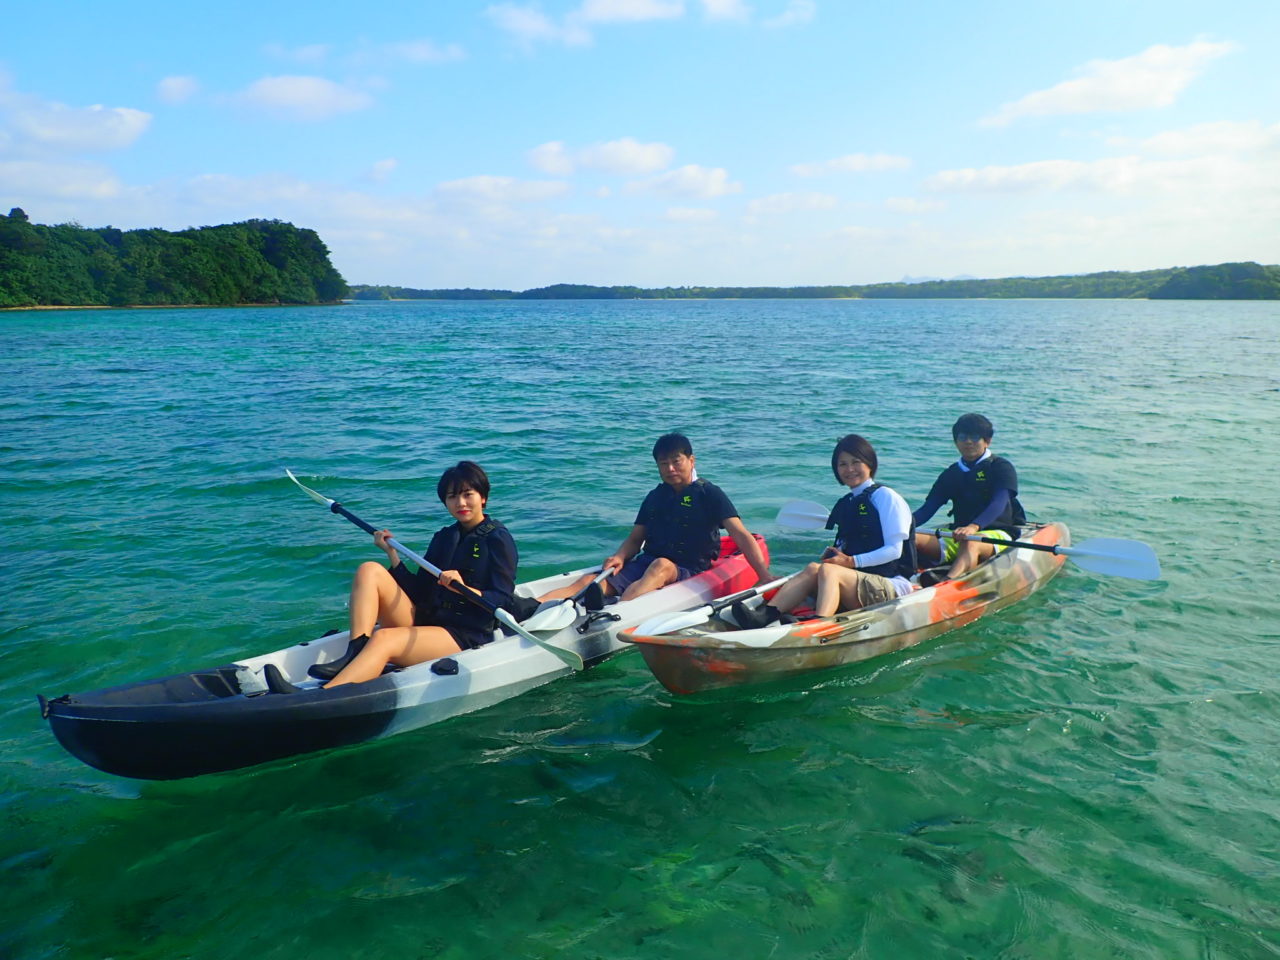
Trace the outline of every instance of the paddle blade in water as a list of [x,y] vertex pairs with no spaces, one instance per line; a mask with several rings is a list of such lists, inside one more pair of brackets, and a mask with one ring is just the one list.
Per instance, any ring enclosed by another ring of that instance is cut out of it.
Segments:
[[1078,565],[1084,569],[1103,574],[1145,580],[1157,580],[1161,578],[1161,570],[1156,552],[1147,544],[1140,541],[1110,538],[1091,538],[1071,547],[1060,548],[1059,552],[1068,555]]

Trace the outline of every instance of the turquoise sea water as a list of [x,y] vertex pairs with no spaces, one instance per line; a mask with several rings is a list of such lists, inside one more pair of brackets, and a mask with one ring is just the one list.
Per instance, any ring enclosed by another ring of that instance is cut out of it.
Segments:
[[[0,956],[15,958],[704,958],[1247,958],[1280,956],[1280,708],[1277,544],[1280,540],[1280,306],[1262,303],[1029,301],[811,302],[372,303],[320,309],[151,310],[0,314],[0,815]],[[282,475],[284,466],[412,544],[448,520],[433,494],[441,467],[466,456],[487,466],[495,489],[489,507],[518,538],[524,579],[596,561],[620,542],[656,472],[647,453],[656,434],[678,428],[692,436],[701,474],[726,488],[749,527],[768,536],[779,574],[815,554],[818,541],[772,523],[783,501],[838,497],[827,459],[838,435],[863,432],[880,451],[880,479],[917,504],[950,458],[949,423],[972,408],[996,422],[996,449],[1015,461],[1030,514],[1067,522],[1075,536],[1145,539],[1160,552],[1165,580],[1141,583],[1067,568],[1047,589],[1006,612],[894,657],[756,691],[684,701],[665,692],[634,652],[479,713],[377,743],[184,782],[144,783],[97,773],[61,751],[33,699],[212,665],[306,639],[342,622],[350,570],[377,554],[363,534],[300,496]]]

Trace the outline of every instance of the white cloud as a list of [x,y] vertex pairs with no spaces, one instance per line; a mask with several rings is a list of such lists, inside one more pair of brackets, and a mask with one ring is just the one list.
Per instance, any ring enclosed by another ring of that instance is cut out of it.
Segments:
[[605,173],[623,176],[633,176],[656,172],[667,168],[673,160],[675,152],[670,146],[659,142],[643,143],[628,137],[589,145],[574,151],[568,150],[562,140],[543,144],[529,151],[527,157],[531,165],[545,173],[557,176],[566,176],[581,168],[596,170]]
[[571,15],[585,22],[640,22],[661,19],[672,19],[682,17],[685,11],[683,0],[584,0],[580,7]]
[[442,46],[428,39],[404,41],[387,45],[384,50],[388,56],[411,63],[443,63],[459,61],[465,59],[465,52],[460,45],[453,43]]
[[1257,121],[1236,122],[1225,121],[1202,124],[1180,130],[1166,131],[1140,141],[1124,138],[1113,138],[1109,144],[1122,147],[1138,147],[1146,152],[1164,155],[1184,155],[1230,153],[1248,153],[1270,149],[1280,143],[1280,123],[1267,126]]
[[638,175],[656,172],[670,166],[676,152],[669,146],[659,142],[641,143],[631,138],[622,138],[617,140],[596,144],[583,148],[578,154],[578,162],[581,166],[619,175]]
[[163,78],[157,85],[157,95],[164,103],[175,104],[185,102],[199,91],[199,84],[195,77],[187,75],[176,75]]
[[498,27],[512,36],[518,43],[527,48],[538,42],[558,42],[568,46],[584,46],[592,43],[591,34],[575,19],[568,17],[563,25],[557,23],[546,15],[537,6],[522,6],[512,3],[501,3],[486,8],[485,15]]
[[568,190],[568,184],[556,181],[523,181],[509,177],[485,175],[480,175],[442,183],[436,186],[436,194],[446,198],[505,204],[539,201],[563,194]]
[[250,105],[276,114],[303,121],[320,121],[339,114],[365,109],[374,103],[368,94],[317,76],[285,76],[265,77],[254,82],[239,95],[240,100]]
[[[503,2],[491,5],[484,10],[489,20],[528,50],[538,43],[557,43],[567,46],[586,46],[593,43],[592,29],[602,25],[643,23],[684,19],[688,11],[686,0],[582,0],[578,5],[559,17],[546,14],[538,3]],[[734,21],[747,24],[752,18],[752,7],[744,0],[697,0],[702,10],[703,19],[709,22]],[[817,8],[813,0],[791,0],[780,15],[764,22],[766,27],[783,27],[811,21]]]
[[332,49],[329,44],[315,44],[290,47],[277,43],[273,43],[265,45],[264,50],[268,55],[281,59],[307,64],[318,64],[326,60]]
[[376,183],[386,182],[398,166],[398,161],[394,158],[385,158],[374,163],[370,169],[368,176],[370,180]]
[[710,20],[720,20],[747,21],[751,15],[751,8],[742,0],[701,0],[705,19]]
[[665,215],[666,220],[683,223],[697,223],[714,221],[719,215],[717,211],[709,208],[683,207],[671,207],[666,210]]
[[81,153],[117,150],[130,146],[148,129],[153,115],[143,111],[126,107],[107,107],[100,105],[73,107],[61,103],[43,100],[35,96],[13,92],[0,83],[0,143],[8,141],[13,152]]
[[1126,190],[1139,181],[1142,163],[1138,156],[1130,156],[1092,161],[1055,160],[1039,161],[1019,165],[945,170],[926,179],[925,186],[930,190],[958,192],[1018,193],[1036,191],[1053,191],[1076,188],[1114,192]]
[[30,198],[26,202],[29,209],[36,209],[35,201],[51,198],[81,202],[108,200],[120,196],[124,191],[123,185],[114,173],[98,165],[28,160],[0,161],[0,181],[6,194]]
[[795,193],[785,192],[751,200],[747,206],[748,216],[789,214],[796,212],[829,209],[836,207],[839,199],[833,195],[813,192],[807,193]]
[[796,164],[789,171],[798,176],[811,177],[835,173],[858,173],[905,169],[911,166],[911,158],[880,153],[876,154],[855,153],[820,162]]
[[574,161],[567,151],[562,141],[551,141],[534,148],[528,152],[527,157],[531,165],[543,172],[553,176],[566,176],[572,173],[575,168]]
[[894,213],[915,214],[934,212],[945,208],[946,204],[942,201],[932,200],[925,200],[913,197],[888,197],[884,202],[885,207]]
[[805,24],[813,21],[816,11],[816,3],[812,0],[789,0],[787,7],[782,13],[777,16],[764,21],[764,26],[772,28],[782,28]]
[[668,195],[694,197],[708,199],[732,193],[742,192],[742,184],[729,181],[727,171],[723,168],[709,168],[691,164],[677,168],[645,181],[636,181],[628,184],[628,193],[651,192]]
[[1234,44],[1199,41],[1180,47],[1155,45],[1137,55],[1116,60],[1092,60],[1079,69],[1080,76],[1003,105],[993,114],[980,120],[981,126],[1004,126],[1022,117],[1140,110],[1169,107],[1210,62],[1234,50]]

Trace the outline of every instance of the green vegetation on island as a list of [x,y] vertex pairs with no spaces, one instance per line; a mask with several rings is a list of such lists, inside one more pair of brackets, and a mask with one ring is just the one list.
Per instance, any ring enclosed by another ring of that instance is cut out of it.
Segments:
[[765,287],[676,287],[654,288],[561,284],[522,291],[475,289],[419,289],[389,286],[354,285],[348,295],[357,300],[400,299],[478,300],[589,299],[802,299],[861,298],[865,299],[950,298],[1255,299],[1280,299],[1280,267],[1247,262],[1135,272],[1114,271],[1070,276],[945,280],[841,286]]
[[330,262],[328,250],[316,232],[276,220],[257,220],[171,232],[159,229],[120,230],[109,226],[90,230],[73,223],[50,226],[31,223],[23,210],[15,207],[7,217],[0,216],[0,307],[71,306],[306,304],[336,302],[346,294],[347,284]]

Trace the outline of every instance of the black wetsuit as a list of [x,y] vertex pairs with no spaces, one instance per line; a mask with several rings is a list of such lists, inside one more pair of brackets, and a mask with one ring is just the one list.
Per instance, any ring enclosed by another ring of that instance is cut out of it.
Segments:
[[[1025,524],[1025,512],[1017,498],[1018,480],[1014,465],[1005,458],[993,455],[964,469],[957,463],[953,463],[939,475],[923,505],[913,513],[913,520],[918,525],[924,525],[945,502],[952,502],[953,526],[960,527],[975,523],[982,529],[1001,530],[1016,538],[1020,533],[1020,525]],[[990,512],[1001,491],[1007,491],[1007,496],[998,510]]]
[[[442,570],[457,570],[466,584],[480,591],[482,597],[494,606],[509,607],[513,598],[518,554],[515,542],[505,526],[491,517],[487,518],[465,535],[457,523],[438,530],[423,557]],[[495,624],[493,616],[481,606],[452,591],[440,587],[435,576],[421,569],[411,574],[402,562],[391,570],[392,575],[415,605],[415,625],[432,625],[446,628],[464,650],[491,641]]]

